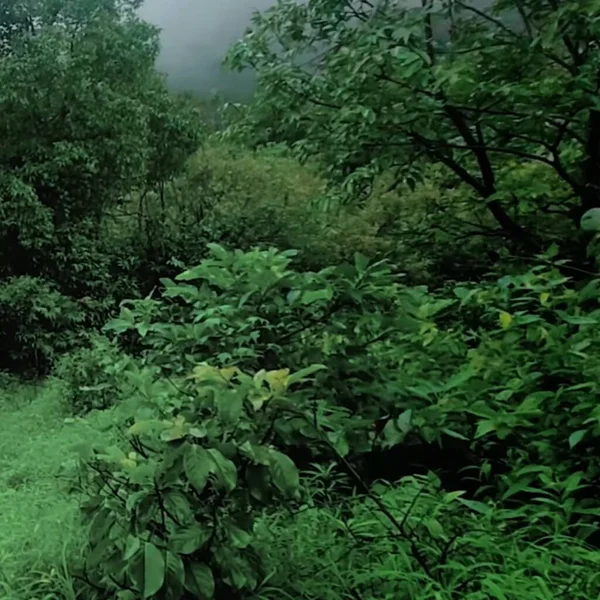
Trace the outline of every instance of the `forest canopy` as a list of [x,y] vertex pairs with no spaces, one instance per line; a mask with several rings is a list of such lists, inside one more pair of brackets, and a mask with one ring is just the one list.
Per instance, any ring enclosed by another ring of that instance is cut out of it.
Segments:
[[[473,3],[451,0],[443,2],[425,1],[422,7],[406,8],[404,2],[340,2],[336,0],[317,0],[304,3],[285,1],[255,17],[253,27],[228,55],[232,67],[254,69],[259,75],[259,86],[250,121],[245,123],[257,139],[291,142],[302,158],[318,156],[337,175],[359,187],[378,173],[392,169],[400,182],[419,175],[427,162],[443,166],[451,179],[469,187],[476,207],[485,205],[502,233],[523,245],[536,248],[543,244],[534,222],[542,215],[559,213],[577,223],[583,212],[599,205],[600,161],[600,117],[598,111],[598,3],[593,0],[556,2],[552,0],[511,0],[496,2],[486,10]],[[435,23],[447,23],[447,35],[434,35]]]

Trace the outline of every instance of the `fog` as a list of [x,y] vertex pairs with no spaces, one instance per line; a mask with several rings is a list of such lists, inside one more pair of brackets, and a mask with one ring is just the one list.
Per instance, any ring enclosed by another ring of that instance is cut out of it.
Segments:
[[144,18],[162,29],[161,36],[162,51],[157,66],[160,71],[167,73],[170,86],[176,89],[192,91],[202,95],[216,89],[230,99],[241,99],[248,94],[252,86],[252,76],[248,73],[240,74],[228,72],[222,65],[222,61],[231,45],[242,36],[255,10],[264,10],[273,4],[275,0],[146,0],[140,12]]
[[[252,92],[252,73],[233,73],[222,67],[222,62],[230,46],[243,35],[254,11],[267,9],[277,0],[146,0],[140,12],[145,19],[161,28],[162,51],[156,68],[167,74],[170,86],[179,90],[191,91],[203,96],[216,89],[229,100],[240,100],[245,98]],[[490,4],[490,0],[472,0],[472,4],[481,8]],[[422,0],[406,0],[405,6],[418,6]]]

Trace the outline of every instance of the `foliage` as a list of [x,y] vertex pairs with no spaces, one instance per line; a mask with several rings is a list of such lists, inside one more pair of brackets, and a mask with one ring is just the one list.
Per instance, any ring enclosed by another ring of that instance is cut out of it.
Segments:
[[[99,327],[120,299],[137,296],[139,283],[131,272],[131,247],[121,239],[111,245],[103,232],[107,214],[133,190],[161,186],[181,169],[188,155],[197,148],[200,132],[193,110],[182,101],[169,95],[163,79],[153,70],[158,51],[158,31],[137,16],[138,0],[113,0],[74,2],[67,0],[41,0],[25,3],[10,3],[0,11],[0,134],[4,142],[0,154],[0,275],[6,279],[3,284],[6,317],[2,327],[11,361],[22,361],[21,370],[34,366],[41,372],[47,369],[57,352],[67,350],[66,326]],[[76,312],[69,297],[81,302]],[[9,293],[16,294],[9,309]]]
[[117,400],[116,395],[119,389],[123,373],[128,363],[128,357],[121,355],[113,344],[105,337],[98,335],[94,335],[86,346],[71,351],[60,357],[54,366],[53,374],[67,384],[68,388],[67,394],[69,404],[74,414],[78,415],[86,413],[94,409],[105,409]]
[[[327,366],[327,376],[319,376],[317,384],[331,428],[337,431],[337,449],[343,454],[366,450],[365,423],[349,419],[350,413],[371,422],[389,415],[376,442],[384,448],[402,444],[448,444],[452,439],[466,442],[484,459],[493,456],[516,473],[528,465],[554,469],[558,479],[580,471],[585,481],[592,481],[599,472],[594,450],[598,433],[594,413],[596,321],[595,280],[578,291],[561,273],[544,267],[481,284],[460,285],[443,292],[432,293],[425,287],[400,286],[384,263],[370,265],[359,255],[354,266],[326,269],[318,273],[297,273],[290,269],[290,252],[260,251],[230,253],[217,246],[211,246],[212,257],[165,284],[163,300],[147,299],[128,303],[106,329],[129,336],[123,339],[144,351],[148,363],[161,368],[165,374],[180,375],[205,359],[250,370],[278,368],[282,361],[297,370],[315,362]],[[535,469],[524,470],[528,484],[536,475]],[[570,448],[576,444],[586,452],[573,455]]]
[[13,32],[10,37],[10,50],[0,57],[0,131],[5,142],[0,158],[0,212],[2,216],[0,269],[7,274],[40,275],[53,267],[47,255],[64,252],[63,243],[71,246],[71,231],[83,222],[98,224],[108,209],[121,202],[133,189],[158,186],[175,175],[189,154],[196,149],[200,132],[192,110],[183,102],[170,96],[163,80],[153,69],[158,50],[158,31],[136,15],[137,1],[107,0],[101,3],[41,0],[19,8],[19,18],[35,24],[35,32]]
[[185,264],[196,264],[205,254],[206,243],[215,242],[229,247],[247,250],[256,245],[274,245],[283,249],[300,248],[303,260],[307,263],[315,256],[331,256],[334,250],[327,242],[324,225],[312,207],[312,200],[319,195],[324,183],[313,171],[298,164],[296,160],[265,151],[255,153],[211,139],[190,160],[183,176],[167,189],[169,210],[166,215],[166,224],[155,204],[149,212],[151,238],[166,245],[166,250]]
[[[177,597],[182,587],[208,597],[215,593],[231,594],[233,589],[255,589],[265,575],[245,563],[257,564],[259,555],[235,551],[236,537],[243,540],[242,548],[250,548],[252,513],[247,511],[273,497],[265,479],[269,467],[275,491],[296,497],[298,475],[293,462],[282,451],[300,445],[344,455],[368,441],[367,424],[349,421],[349,412],[320,398],[327,385],[313,397],[309,391],[292,392],[291,387],[325,367],[314,363],[314,356],[337,356],[326,348],[342,341],[341,332],[356,330],[358,340],[382,332],[386,315],[373,315],[375,308],[383,312],[395,287],[388,268],[357,256],[355,265],[313,273],[296,273],[289,268],[292,252],[263,251],[231,252],[212,244],[210,258],[172,280],[165,280],[162,300],[150,298],[124,303],[120,315],[105,328],[118,334],[127,348],[142,349],[140,366],[131,363],[127,376],[134,388],[119,410],[124,423],[137,416],[130,429],[132,454],[113,448],[87,465],[95,474],[96,496],[88,508],[92,526],[88,570],[93,586],[116,586],[154,597],[166,584]],[[322,352],[312,352],[316,338],[322,341]],[[210,488],[205,487],[212,472],[216,479]],[[194,572],[200,579],[195,583],[188,580]],[[281,369],[283,358],[292,368]],[[359,310],[368,309],[366,319]],[[235,535],[227,532],[234,525]]]
[[79,300],[85,309],[85,323],[87,327],[100,328],[115,309],[121,298],[138,296],[140,282],[135,269],[140,260],[131,241],[122,231],[118,234],[111,232],[106,222],[101,227],[89,220],[73,225],[60,231],[40,268],[46,278],[54,282],[64,294]]
[[[368,399],[369,392],[362,393],[381,375],[368,360],[368,348],[387,336],[390,330],[399,327],[404,330],[419,329],[418,307],[410,295],[403,293],[389,267],[383,262],[370,263],[365,257],[357,255],[354,265],[327,268],[318,272],[297,272],[290,267],[294,251],[259,250],[230,252],[215,244],[210,246],[211,256],[173,279],[163,279],[164,297],[124,302],[119,316],[105,327],[120,336],[125,349],[143,353],[150,364],[160,367],[167,374],[179,374],[206,360],[224,366],[231,364],[250,371],[279,369],[283,360],[290,369],[301,369],[315,363],[327,365],[330,374],[323,391],[338,407],[324,405],[323,419],[347,408],[355,410],[364,403],[370,411],[379,414],[380,407]],[[348,450],[342,424],[337,425],[338,442]],[[355,388],[350,387],[354,378],[364,380]]]
[[502,277],[494,287],[479,289],[458,288],[454,291],[460,299],[463,310],[471,312],[470,319],[481,319],[482,326],[473,332],[477,344],[459,375],[469,380],[465,390],[470,394],[456,404],[450,399],[447,405],[448,410],[457,412],[464,424],[465,412],[477,417],[477,429],[470,432],[476,439],[493,440],[502,445],[509,439],[514,469],[518,468],[519,483],[506,491],[506,498],[518,492],[537,478],[564,479],[571,476],[588,483],[597,477],[600,466],[594,454],[600,432],[597,407],[594,400],[596,375],[600,367],[595,359],[598,340],[596,333],[599,313],[597,305],[597,278],[575,289],[572,282],[558,271],[542,266],[521,275]]
[[[377,2],[326,0],[282,1],[254,21],[253,30],[231,51],[230,64],[255,66],[260,80],[255,104],[226,108],[237,116],[225,132],[212,104],[169,94],[153,68],[158,32],[137,18],[137,0],[39,0],[0,7],[0,130],[6,142],[0,152],[0,313],[4,346],[0,368],[55,375],[45,385],[27,388],[1,374],[0,414],[6,426],[0,445],[0,560],[0,596],[188,600],[297,598],[596,599],[600,593],[598,539],[600,449],[598,275],[558,255],[586,238],[572,233],[579,211],[598,204],[597,1],[497,0],[484,8],[458,0],[405,9],[397,0]],[[82,524],[74,526],[75,500],[66,489],[86,495]],[[598,259],[598,235],[587,248],[588,262]],[[71,443],[86,440],[78,463]]]
[[158,188],[161,194],[161,198],[164,203],[164,184],[182,171],[188,158],[197,151],[203,131],[203,124],[200,117],[201,113],[187,97],[182,95],[166,95],[162,80],[157,80],[155,91],[149,102],[149,136],[148,141],[151,151],[147,167],[146,184],[150,189]]
[[[597,448],[599,431],[595,395],[598,365],[595,359],[598,327],[597,278],[579,286],[552,267],[544,266],[481,284],[455,286],[447,292],[422,297],[419,312],[423,320],[417,330],[394,333],[371,347],[352,367],[366,365],[378,374],[370,380],[356,375],[348,366],[341,374],[358,398],[363,394],[387,409],[389,417],[383,422],[378,442],[383,448],[409,444],[417,450],[423,442],[448,446],[452,440],[465,442],[475,461],[470,467],[481,486],[480,492],[519,505],[527,499],[555,506],[549,514],[557,510],[555,494],[560,498],[565,490],[577,490],[577,497],[561,508],[573,529],[597,513],[597,495],[589,486],[598,476]],[[579,531],[584,537],[592,532],[585,527]]]
[[255,589],[265,576],[258,553],[254,549],[253,520],[262,506],[300,497],[298,473],[292,460],[273,445],[274,431],[285,426],[291,415],[302,416],[306,401],[291,390],[315,369],[292,374],[288,371],[258,372],[252,377],[234,367],[219,368],[200,363],[188,377],[165,380],[148,368],[132,373],[139,383],[140,399],[128,418],[135,417],[135,421],[129,428],[130,452],[114,446],[89,456],[87,489],[92,496],[84,509],[90,523],[89,550],[86,561],[86,571],[93,586],[118,591],[120,598],[192,598],[232,597],[240,591]]
[[47,371],[53,361],[57,356],[73,347],[77,340],[77,330],[83,318],[82,310],[75,302],[59,293],[52,284],[41,279],[24,276],[9,278],[0,283],[0,319],[3,331],[3,368],[7,367],[20,371],[36,370],[39,374]]
[[[377,171],[397,170],[399,179],[417,176],[422,159],[445,167],[457,181],[467,184],[484,203],[504,233],[524,245],[536,248],[536,240],[523,227],[519,216],[548,210],[575,214],[598,205],[598,137],[600,133],[595,79],[600,58],[596,45],[598,4],[593,0],[555,3],[551,0],[497,0],[483,9],[475,3],[459,0],[442,3],[427,1],[420,7],[408,8],[396,0],[380,2],[317,0],[300,3],[285,0],[255,18],[252,29],[230,52],[229,64],[235,68],[253,67],[259,78],[259,90],[247,118],[236,124],[253,132],[269,126],[275,139],[292,143],[302,157],[317,157],[359,194]],[[512,174],[519,164],[539,171],[539,177],[519,181]]]
[[[333,264],[350,261],[357,252],[374,259],[384,256],[404,270],[410,280],[422,283],[451,278],[463,279],[480,276],[497,260],[496,255],[504,243],[501,237],[489,237],[494,225],[484,211],[473,215],[472,196],[464,186],[453,190],[439,169],[431,169],[425,182],[410,187],[395,185],[389,174],[377,178],[370,197],[360,206],[338,204],[337,199],[344,197],[336,186],[328,187],[311,165],[302,165],[279,147],[264,148],[254,152],[212,138],[188,161],[185,171],[164,188],[164,195],[152,193],[134,198],[122,208],[111,211],[118,224],[112,225],[108,252],[124,246],[123,255],[129,252],[130,268],[146,294],[164,277],[174,277],[180,265],[194,265],[206,256],[206,244],[213,241],[232,249],[248,250],[257,245],[297,250],[293,265],[300,270],[318,270]],[[135,294],[123,292],[118,297],[125,298]],[[471,259],[474,254],[479,257],[476,266]]]
[[[131,14],[118,11],[114,14],[102,9],[94,11],[88,6],[89,12],[82,11],[75,21],[60,27],[50,25],[42,28],[38,35],[19,38],[0,64],[0,75],[3,93],[0,101],[4,117],[1,126],[6,143],[1,161],[5,211],[16,214],[17,221],[9,224],[22,236],[19,226],[37,205],[49,215],[52,223],[59,225],[88,216],[98,216],[106,205],[114,202],[134,185],[143,182],[147,149],[146,134],[147,128],[142,95],[147,82],[155,79],[152,69],[157,50],[154,29],[139,21]],[[19,203],[25,203],[22,210],[15,210]],[[26,236],[23,243],[35,236]]]
[[[593,574],[600,558],[597,552],[580,543],[549,530],[545,539],[529,539],[526,529],[512,531],[509,513],[491,505],[470,501],[458,492],[444,492],[434,477],[406,477],[394,486],[378,484],[368,496],[357,495],[345,501],[287,516],[278,513],[261,519],[257,528],[261,548],[274,575],[255,595],[256,600],[285,597],[332,600],[345,597],[362,597],[399,598],[408,600],[436,598],[443,600],[459,597],[471,600],[492,597],[513,600],[563,598],[595,598],[600,590],[600,581]],[[379,509],[372,497],[377,495],[392,519],[401,526],[403,533]]]

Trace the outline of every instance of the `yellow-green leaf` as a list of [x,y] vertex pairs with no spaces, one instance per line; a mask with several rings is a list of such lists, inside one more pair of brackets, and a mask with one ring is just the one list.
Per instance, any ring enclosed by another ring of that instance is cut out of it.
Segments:
[[286,368],[281,370],[271,371],[267,372],[265,378],[268,383],[271,390],[274,394],[280,394],[284,393],[287,388],[288,382],[288,378],[290,374],[290,370]]
[[499,317],[499,321],[502,328],[506,330],[510,327],[513,321],[513,317],[507,312],[505,311],[501,311]]

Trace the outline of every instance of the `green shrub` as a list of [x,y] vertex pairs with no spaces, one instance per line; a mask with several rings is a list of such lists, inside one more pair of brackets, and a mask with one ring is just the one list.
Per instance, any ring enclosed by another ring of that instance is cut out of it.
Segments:
[[[512,503],[551,494],[546,500],[554,505],[565,489],[576,486],[579,500],[570,502],[567,509],[572,526],[597,514],[597,496],[590,486],[600,472],[597,452],[600,424],[597,402],[600,310],[597,301],[599,279],[577,284],[550,266],[540,266],[519,274],[475,284],[457,285],[430,295],[420,292],[420,326],[412,331],[398,331],[375,344],[358,361],[370,365],[377,375],[370,381],[354,380],[346,368],[345,378],[356,392],[362,391],[387,408],[389,417],[377,441],[383,447],[427,442],[444,446],[459,439],[477,459],[483,492]],[[405,290],[418,295],[419,287]]]
[[[596,356],[598,312],[595,303],[596,279],[577,291],[566,277],[550,268],[540,267],[523,274],[431,292],[426,287],[402,286],[384,263],[370,263],[358,255],[354,264],[300,274],[290,268],[292,254],[273,251],[229,252],[213,244],[210,258],[172,280],[164,280],[163,298],[129,302],[107,327],[146,355],[148,361],[168,375],[184,372],[203,360],[253,370],[275,370],[283,363],[296,370],[317,362],[328,367],[316,382],[326,410],[346,412],[369,420],[389,415],[387,423],[374,443],[383,449],[407,442],[412,445],[462,443],[483,460],[496,455],[498,468],[518,469],[530,463],[545,467],[556,465],[558,477],[581,471],[590,482],[600,471],[594,452],[599,429],[595,400],[597,372]],[[338,422],[339,444],[357,451],[366,440],[350,442],[343,436],[353,435]],[[524,480],[536,478],[532,470]]]
[[0,68],[0,131],[4,144],[0,153],[0,277],[21,276],[39,277],[56,283],[58,292],[78,299],[87,298],[86,327],[97,327],[106,320],[109,311],[120,299],[137,295],[138,282],[127,271],[127,239],[99,235],[110,211],[118,208],[133,191],[160,188],[181,170],[188,156],[197,149],[201,133],[195,111],[185,102],[170,94],[162,77],[153,69],[158,49],[158,30],[138,17],[136,0],[107,0],[101,3],[85,2],[79,6],[68,0],[22,4],[0,16],[2,42]]
[[295,416],[297,432],[311,424],[306,397],[289,389],[304,381],[316,368],[293,374],[263,371],[250,376],[235,368],[218,368],[200,364],[190,374],[165,380],[155,369],[133,369],[130,374],[138,383],[138,400],[120,413],[124,423],[133,423],[128,430],[130,448],[111,447],[88,454],[86,488],[91,496],[84,509],[90,528],[86,572],[92,586],[119,594],[119,598],[230,598],[242,591],[253,591],[266,575],[254,546],[253,524],[256,516],[266,506],[299,498],[299,476],[293,461],[274,444],[275,431],[288,431],[290,418]]
[[131,446],[129,451],[114,448],[86,463],[92,497],[87,513],[92,525],[87,570],[94,586],[131,589],[152,596],[167,588],[179,598],[184,588],[203,597],[230,597],[234,590],[254,591],[265,575],[252,545],[252,521],[265,502],[281,501],[280,495],[298,499],[298,473],[286,450],[298,446],[344,454],[365,446],[368,435],[366,423],[353,421],[348,410],[334,405],[330,396],[322,397],[328,382],[314,382],[311,389],[293,387],[324,368],[311,359],[328,353],[313,351],[316,338],[330,344],[345,332],[355,340],[373,336],[385,328],[384,310],[395,288],[389,270],[382,264],[371,265],[359,255],[355,264],[311,274],[290,270],[291,252],[265,251],[231,252],[212,244],[211,257],[172,280],[165,280],[163,297],[127,302],[107,327],[126,346],[138,351],[139,357],[123,373],[131,389],[117,410],[123,423],[130,426]]
[[89,220],[69,227],[57,233],[55,242],[48,252],[48,259],[43,267],[45,278],[55,282],[62,293],[82,301],[82,305],[85,309],[85,325],[98,330],[118,306],[119,300],[139,296],[140,283],[136,272],[139,260],[131,243],[125,236],[120,238]]
[[94,335],[86,346],[67,353],[59,358],[53,371],[54,375],[66,383],[68,387],[68,400],[74,414],[83,414],[95,409],[104,409],[112,405],[119,400],[119,394],[120,382],[129,359],[118,351],[117,347],[106,338],[100,335]]
[[[0,66],[0,114],[0,128],[5,144],[0,161],[0,188],[2,192],[2,267],[12,274],[35,274],[32,269],[47,257],[48,246],[40,248],[41,242],[50,243],[53,231],[88,218],[97,219],[123,195],[145,180],[148,155],[149,117],[145,102],[158,77],[152,68],[158,51],[156,29],[140,20],[127,4],[110,0],[102,7],[83,6],[75,12],[68,1],[58,1],[50,13],[44,2],[28,6],[22,17],[41,26],[36,35],[15,36]],[[28,261],[17,261],[18,253],[26,254]]]
[[266,152],[256,153],[210,141],[188,163],[185,173],[166,188],[163,200],[160,195],[149,195],[135,202],[135,210],[142,210],[145,219],[140,231],[143,248],[147,248],[147,258],[154,261],[161,267],[164,277],[164,266],[173,257],[187,265],[197,264],[205,255],[206,243],[215,242],[230,248],[248,250],[257,245],[278,247],[284,249],[298,248],[300,252],[297,261],[302,260],[305,265],[318,268],[333,263],[334,251],[326,234],[327,224],[311,204],[320,193],[324,183],[309,166],[302,166],[295,160]]
[[[371,399],[382,376],[379,357],[370,361],[369,348],[388,336],[390,328],[419,329],[416,301],[401,290],[393,274],[385,263],[369,263],[363,256],[357,256],[354,263],[325,269],[318,272],[297,272],[291,268],[293,251],[259,250],[229,252],[217,245],[211,245],[209,258],[171,280],[163,280],[162,298],[149,298],[124,303],[119,316],[107,325],[106,330],[116,333],[125,349],[143,353],[150,364],[160,368],[166,376],[188,371],[199,362],[206,361],[223,366],[234,365],[251,371],[278,369],[283,363],[294,371],[316,363],[327,365],[328,375],[320,378],[323,414],[339,412],[335,419],[342,418],[343,411],[364,412],[375,418],[381,416],[381,405]],[[339,444],[348,446],[342,425],[336,429]],[[358,449],[364,442],[355,441]]]
[[3,332],[2,365],[21,372],[33,371],[45,374],[59,355],[71,349],[77,344],[79,331],[83,318],[83,311],[77,303],[58,292],[53,284],[42,279],[24,276],[10,278],[0,283],[0,320]]

